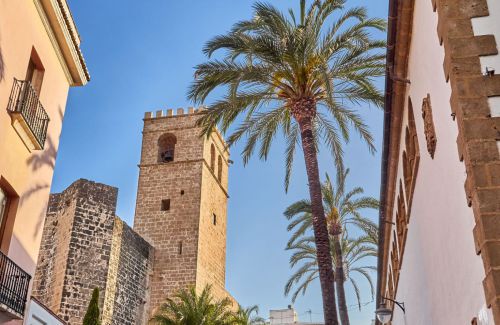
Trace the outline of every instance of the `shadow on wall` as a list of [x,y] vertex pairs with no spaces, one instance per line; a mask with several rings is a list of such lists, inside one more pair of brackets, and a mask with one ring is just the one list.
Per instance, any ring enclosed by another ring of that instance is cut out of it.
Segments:
[[4,69],[5,69],[3,57],[2,53],[1,44],[0,47],[0,82],[3,81],[4,77]]
[[[26,161],[27,165],[31,168],[32,172],[35,173],[42,168],[46,167],[53,171],[54,171],[57,154],[57,150],[52,136],[48,134],[43,152],[35,152],[29,156],[29,157]],[[25,191],[20,199],[20,205],[38,192],[50,189],[50,182],[44,183],[34,183]],[[34,238],[38,237],[43,228],[43,226],[45,219],[48,200],[48,195],[46,199],[46,204],[41,207],[36,227],[34,229],[33,236]],[[51,123],[62,123],[63,117],[63,112],[61,107],[59,105],[58,112],[59,120],[55,119],[51,119]],[[51,174],[50,180],[52,180],[52,176]]]

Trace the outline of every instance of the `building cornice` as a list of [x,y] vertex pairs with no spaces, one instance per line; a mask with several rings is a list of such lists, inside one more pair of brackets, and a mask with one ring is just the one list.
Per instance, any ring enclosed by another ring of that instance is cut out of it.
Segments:
[[91,79],[85,63],[80,47],[80,41],[79,36],[68,6],[65,0],[33,0],[36,8],[53,46],[70,85],[71,86],[80,86],[84,85]]

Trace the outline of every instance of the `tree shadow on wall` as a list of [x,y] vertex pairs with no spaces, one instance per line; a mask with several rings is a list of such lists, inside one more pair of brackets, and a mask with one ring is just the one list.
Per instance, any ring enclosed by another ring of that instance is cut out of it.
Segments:
[[[32,153],[26,161],[27,164],[31,169],[34,175],[35,174],[45,167],[54,171],[57,154],[57,149],[52,136],[48,135],[43,151]],[[42,183],[38,182],[39,183],[32,183],[31,187],[26,190],[20,200],[20,205],[34,195],[41,191],[49,188],[49,182]],[[47,205],[46,203],[44,206],[40,207],[39,216],[36,226],[34,230],[33,237],[37,237],[42,230],[46,215]],[[51,119],[51,123],[62,123],[63,117],[63,112],[61,107],[59,105],[58,112],[59,120],[55,119]],[[48,196],[45,201],[48,203]],[[51,180],[53,176],[51,175]]]
[[3,81],[4,77],[5,67],[3,58],[1,44],[0,47],[0,82]]

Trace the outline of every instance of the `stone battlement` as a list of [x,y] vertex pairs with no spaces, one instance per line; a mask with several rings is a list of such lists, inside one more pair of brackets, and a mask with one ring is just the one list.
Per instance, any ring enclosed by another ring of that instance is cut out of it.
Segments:
[[173,109],[159,110],[152,112],[146,112],[144,118],[145,119],[151,119],[169,117],[178,117],[193,114],[199,113],[207,109],[207,107],[205,106],[201,106],[197,108],[192,107],[188,107],[186,112],[184,108]]

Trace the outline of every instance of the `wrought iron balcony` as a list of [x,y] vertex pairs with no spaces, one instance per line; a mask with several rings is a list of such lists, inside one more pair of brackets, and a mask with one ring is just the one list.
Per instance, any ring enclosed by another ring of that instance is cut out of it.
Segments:
[[22,269],[4,254],[0,252],[0,308],[12,313],[19,317],[23,317],[27,299],[28,289],[31,278],[29,274]]
[[10,97],[9,98],[8,110],[11,114],[13,126],[30,149],[37,150],[43,149],[46,137],[48,125],[50,119],[39,100],[37,92],[33,87],[30,81],[19,80],[14,78],[14,82]]

